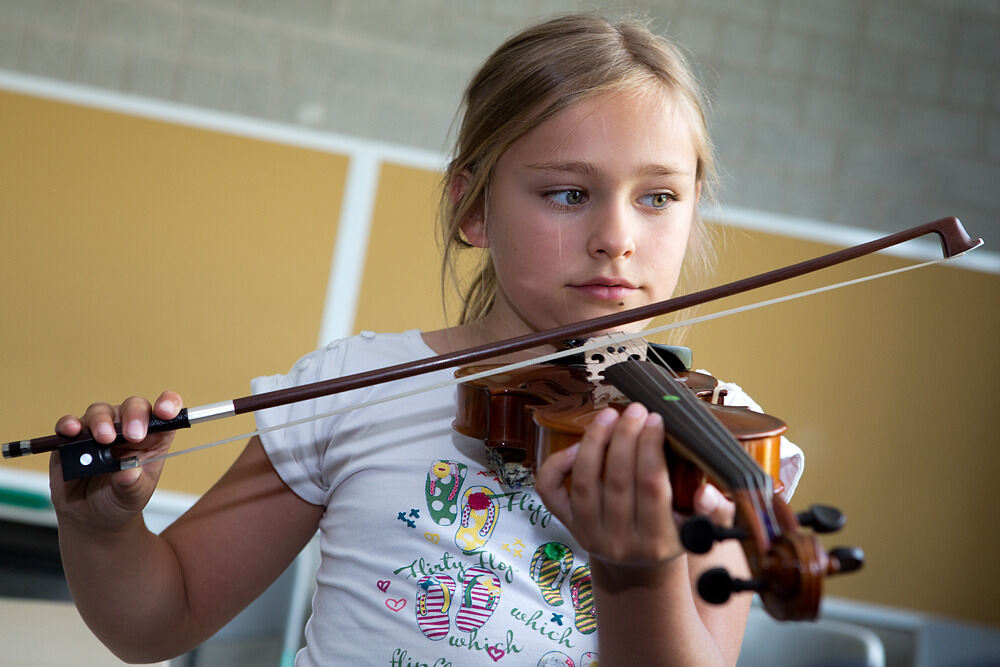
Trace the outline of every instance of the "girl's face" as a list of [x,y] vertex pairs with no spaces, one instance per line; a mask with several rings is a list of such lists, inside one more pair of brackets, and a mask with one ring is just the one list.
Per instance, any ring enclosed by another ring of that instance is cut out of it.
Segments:
[[[578,103],[542,123],[513,144],[497,162],[485,215],[467,220],[462,229],[473,244],[488,247],[499,278],[495,304],[484,322],[496,334],[506,336],[544,329],[668,299],[676,286],[699,193],[695,178],[697,159],[692,133],[684,115],[669,95],[606,93]],[[647,323],[641,321],[627,328],[638,331]]]

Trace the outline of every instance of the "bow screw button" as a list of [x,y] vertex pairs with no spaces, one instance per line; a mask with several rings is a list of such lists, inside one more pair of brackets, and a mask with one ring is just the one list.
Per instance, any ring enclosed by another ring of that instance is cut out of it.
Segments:
[[830,533],[835,532],[843,528],[846,523],[846,517],[842,512],[835,508],[830,506],[817,504],[812,506],[807,510],[797,514],[799,525],[811,527],[816,533]]

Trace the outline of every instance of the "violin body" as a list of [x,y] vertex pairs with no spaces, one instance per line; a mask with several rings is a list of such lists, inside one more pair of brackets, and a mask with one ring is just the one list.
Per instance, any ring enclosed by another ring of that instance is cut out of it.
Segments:
[[[734,591],[758,591],[766,611],[779,620],[812,620],[818,616],[824,577],[860,568],[864,554],[858,549],[838,548],[828,553],[815,535],[802,529],[804,523],[818,532],[831,532],[843,525],[843,516],[833,508],[818,506],[797,516],[781,498],[779,439],[787,427],[782,420],[769,415],[723,405],[716,378],[697,372],[672,372],[657,364],[632,358],[604,367],[601,374],[580,365],[535,365],[476,378],[459,384],[455,430],[484,442],[489,463],[503,483],[514,488],[533,484],[533,475],[548,455],[578,443],[591,420],[607,406],[621,411],[634,400],[663,415],[666,435],[665,449],[675,511],[691,515],[695,490],[709,480],[735,503],[736,517],[733,528],[715,526],[703,517],[690,518],[679,534],[686,548],[696,553],[706,553],[717,540],[739,538],[754,578],[744,581],[734,579],[723,569],[704,571],[698,581],[698,593],[709,602],[723,603]],[[468,366],[455,371],[458,378],[491,370],[491,366]],[[834,518],[817,518],[815,514],[833,514]]]
[[[610,395],[594,385],[583,366],[535,365],[463,383],[458,386],[457,412],[453,427],[456,431],[484,442],[491,467],[505,484],[514,488],[531,485],[533,476],[548,455],[569,447],[579,441],[591,420],[607,406],[623,411],[629,401],[619,394]],[[788,428],[781,419],[744,408],[721,405],[726,391],[718,389],[718,381],[710,375],[693,371],[681,371],[676,378],[702,400],[774,482],[776,492],[784,491],[778,474],[780,466],[780,436]],[[693,462],[677,455],[670,446],[666,450],[675,509],[683,513],[691,513],[695,492],[702,483],[712,480]],[[476,374],[495,367],[489,364],[459,368],[455,377]]]

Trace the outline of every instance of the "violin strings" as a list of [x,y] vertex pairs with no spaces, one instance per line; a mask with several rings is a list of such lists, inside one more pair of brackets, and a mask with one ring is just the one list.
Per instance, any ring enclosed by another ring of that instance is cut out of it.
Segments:
[[[717,420],[713,419],[700,404],[689,402],[686,387],[680,386],[681,391],[671,388],[677,394],[683,397],[677,406],[682,414],[698,426],[702,432],[712,431],[715,437],[719,437],[719,425]],[[649,347],[652,354],[660,360],[661,366],[677,385],[682,385],[678,374],[664,362],[663,358],[655,348]],[[739,468],[744,461],[732,455],[732,448],[724,447],[717,452],[728,459],[730,463]],[[744,469],[743,473],[744,481],[748,489],[752,481],[750,472]],[[641,366],[642,370],[649,378],[651,382],[656,382],[651,373],[645,366]],[[723,438],[733,437],[723,428],[724,433]]]
[[[732,439],[731,434],[714,419],[707,409],[697,402],[700,398],[693,401],[686,400],[690,397],[686,393],[678,392],[683,397],[678,406],[688,418],[699,423],[703,431],[715,431],[716,435],[722,434],[725,438]],[[746,458],[732,455],[733,450],[726,448],[722,453],[730,458],[734,464],[740,466],[746,462]],[[664,364],[663,368],[675,383],[681,384],[678,374]],[[650,371],[644,366],[640,365],[643,371],[649,378],[651,382],[657,382]],[[662,356],[654,348],[650,348],[654,355],[662,360]]]
[[[681,400],[676,404],[680,412],[698,426],[701,431],[710,434],[718,441],[725,442],[728,446],[721,448],[718,452],[743,474],[745,483],[749,486],[757,476],[760,469],[753,460],[749,457],[731,434],[709,412],[706,406],[701,405],[700,400],[682,387],[673,390],[680,395]],[[641,371],[649,377],[651,382],[657,382],[648,368],[640,365]]]
[[[712,441],[722,445],[712,453],[720,455],[735,468],[736,472],[743,477],[745,488],[750,492],[750,498],[756,513],[760,516],[768,518],[771,528],[769,534],[774,538],[777,525],[769,499],[771,486],[770,479],[728,431],[708,411],[707,407],[698,403],[699,399],[681,386],[680,391],[670,388],[673,392],[678,394],[681,398],[674,406],[704,433],[708,434]],[[641,364],[633,364],[630,368],[645,375],[653,385],[666,389],[654,375],[649,367]],[[669,376],[676,376],[673,372],[667,369]]]
[[273,431],[332,416],[355,409],[359,409],[459,383],[514,370],[526,366],[540,363],[603,347],[609,342],[622,342],[753,310],[877,279],[939,263],[953,258],[940,258],[916,264],[775,298],[671,323],[632,333],[615,332],[598,341],[586,343],[581,346],[548,354],[537,358],[498,367],[491,370],[385,397],[376,401],[366,402],[255,431],[176,451],[142,461],[142,464],[156,462],[184,454],[203,450]]

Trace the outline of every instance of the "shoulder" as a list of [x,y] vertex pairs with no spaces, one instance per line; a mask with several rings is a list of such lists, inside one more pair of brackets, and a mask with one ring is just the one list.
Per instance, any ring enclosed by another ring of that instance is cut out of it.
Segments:
[[317,351],[323,358],[332,357],[342,360],[345,372],[358,372],[397,363],[401,363],[434,355],[433,351],[424,344],[420,330],[411,330],[398,333],[378,333],[370,331],[364,331],[357,335],[335,341]]
[[252,382],[252,388],[255,393],[361,372],[434,355],[424,342],[418,329],[399,333],[378,333],[365,331],[357,335],[336,340],[298,359],[287,373],[257,377]]

